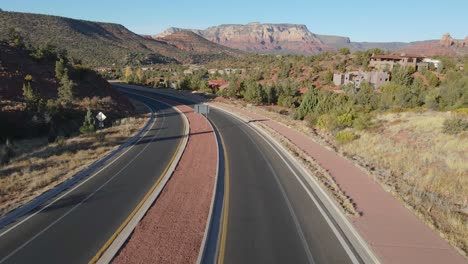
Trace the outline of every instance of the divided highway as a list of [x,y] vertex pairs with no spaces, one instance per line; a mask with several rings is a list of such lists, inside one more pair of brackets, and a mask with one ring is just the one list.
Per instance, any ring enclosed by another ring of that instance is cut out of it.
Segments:
[[[347,240],[321,208],[311,187],[305,183],[303,173],[287,155],[251,127],[252,122],[247,123],[219,110],[213,109],[208,117],[217,131],[224,154],[223,170],[220,174],[224,187],[220,192],[224,193],[222,213],[212,215],[219,216],[219,235],[207,240],[207,247],[216,248],[214,255],[202,258],[204,263],[363,263]],[[162,174],[176,151],[183,133],[183,122],[179,113],[169,107],[137,94],[155,98],[163,97],[189,105],[194,102],[170,96],[151,92],[118,87],[124,92],[158,110],[157,118],[134,147],[101,171],[66,192],[57,200],[53,200],[22,219],[0,230],[0,263],[86,263],[91,260],[129,215]]]
[[104,168],[96,174],[83,180],[60,195],[58,200],[52,200],[24,217],[0,230],[0,263],[88,263],[131,213],[146,194],[162,175],[175,153],[183,135],[184,122],[179,113],[166,105],[139,96],[128,95],[143,102],[157,112],[156,118],[135,144],[124,149],[125,154],[117,159],[113,159],[111,165]]
[[[222,174],[225,186],[223,215],[219,228],[220,232],[216,239],[208,239],[207,247],[216,248],[216,253],[203,257],[203,263],[363,263],[361,259],[331,218],[325,216],[323,211],[317,204],[313,189],[305,183],[304,177],[306,177],[284,153],[255,131],[250,125],[256,121],[246,123],[220,110],[212,109],[208,116],[220,136],[224,150],[225,170]],[[189,105],[194,102],[162,93],[156,94],[140,90],[137,92],[154,97],[160,96]]]

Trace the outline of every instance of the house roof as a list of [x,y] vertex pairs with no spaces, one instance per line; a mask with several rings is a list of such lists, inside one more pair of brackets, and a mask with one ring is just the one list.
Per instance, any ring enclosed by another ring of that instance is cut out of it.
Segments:
[[219,87],[226,86],[230,83],[224,80],[210,80],[208,81],[209,85],[210,86]]

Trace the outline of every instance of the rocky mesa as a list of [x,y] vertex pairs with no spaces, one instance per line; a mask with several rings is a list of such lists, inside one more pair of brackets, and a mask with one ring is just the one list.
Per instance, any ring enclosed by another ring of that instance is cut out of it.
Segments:
[[[295,24],[264,24],[255,22],[246,25],[236,24],[229,24],[210,27],[204,30],[189,30],[215,43],[220,44],[235,49],[254,52],[265,53],[284,53],[305,54],[316,53],[329,50],[334,50],[334,48],[323,43],[318,36],[310,32],[305,25]],[[169,28],[169,29],[153,37],[159,39],[176,32],[182,31],[185,29],[175,28]]]

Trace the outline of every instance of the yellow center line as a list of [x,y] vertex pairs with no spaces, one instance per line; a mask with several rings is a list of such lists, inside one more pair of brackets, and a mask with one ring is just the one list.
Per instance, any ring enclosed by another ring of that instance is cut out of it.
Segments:
[[[170,161],[156,182],[147,193],[143,199],[139,203],[137,206],[125,220],[116,231],[103,246],[89,262],[89,264],[95,264],[99,259],[110,246],[112,243],[127,225],[143,205],[151,195],[160,183],[174,161],[180,148],[182,144],[183,140],[180,141]],[[183,121],[183,127],[182,131],[185,131],[186,124]]]
[[223,209],[222,222],[219,251],[217,261],[218,264],[224,263],[224,259],[226,244],[227,228],[228,224],[229,204],[229,196],[230,198],[229,191],[230,189],[229,184],[230,180],[229,179],[229,167],[228,156],[224,139],[218,127],[213,123],[216,128],[221,139],[222,144],[223,148],[225,165],[225,181],[224,196]]

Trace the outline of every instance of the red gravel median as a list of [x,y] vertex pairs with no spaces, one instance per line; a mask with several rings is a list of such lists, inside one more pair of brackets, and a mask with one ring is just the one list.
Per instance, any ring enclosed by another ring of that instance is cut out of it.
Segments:
[[127,242],[114,259],[112,263],[196,263],[204,234],[212,198],[216,175],[218,158],[217,151],[216,137],[208,121],[202,115],[194,113],[190,107],[182,105],[175,105],[178,109],[185,113],[190,123],[190,134],[187,146],[177,167],[171,178],[156,201],[136,228]]

